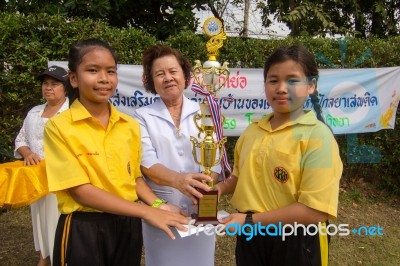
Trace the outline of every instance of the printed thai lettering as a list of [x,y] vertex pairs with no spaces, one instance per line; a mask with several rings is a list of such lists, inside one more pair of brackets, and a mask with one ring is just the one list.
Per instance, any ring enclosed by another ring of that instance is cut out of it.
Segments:
[[347,123],[347,126],[350,126],[350,121],[348,117],[334,117],[329,114],[325,116],[325,120],[328,125],[332,127],[344,127]]
[[[240,75],[240,70],[237,70],[236,75],[237,76],[233,76],[231,75],[228,80],[224,85],[224,87],[228,88],[232,88],[234,89],[239,88],[244,89],[247,85],[247,78],[243,76]],[[222,78],[224,77],[220,77],[220,81]],[[222,84],[221,82],[220,84]]]
[[251,116],[255,113],[247,113],[244,115],[247,119],[248,124],[251,124],[252,123]]

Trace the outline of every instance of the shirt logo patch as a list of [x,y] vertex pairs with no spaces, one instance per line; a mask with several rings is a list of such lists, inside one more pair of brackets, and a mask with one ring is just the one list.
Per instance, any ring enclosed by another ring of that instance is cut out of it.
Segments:
[[286,183],[288,181],[289,177],[288,171],[283,167],[282,167],[278,166],[280,167],[275,167],[274,172],[274,176],[278,181],[282,183]]
[[130,176],[131,173],[130,162],[128,162],[127,166],[127,170]]

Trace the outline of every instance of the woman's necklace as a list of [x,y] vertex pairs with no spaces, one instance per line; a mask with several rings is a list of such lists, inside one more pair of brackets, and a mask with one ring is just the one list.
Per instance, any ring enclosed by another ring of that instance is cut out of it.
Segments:
[[177,136],[181,136],[180,122],[181,116],[181,109],[177,110],[179,111],[168,110],[171,116],[174,123],[174,124],[176,131]]

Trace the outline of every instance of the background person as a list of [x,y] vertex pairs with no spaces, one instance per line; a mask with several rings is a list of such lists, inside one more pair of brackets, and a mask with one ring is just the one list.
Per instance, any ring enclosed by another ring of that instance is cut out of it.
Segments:
[[[66,95],[65,83],[67,79],[67,73],[65,69],[57,66],[51,66],[38,76],[37,78],[41,83],[42,94],[47,103],[34,107],[29,111],[15,140],[15,146],[14,157],[24,159],[24,165],[35,165],[44,159],[43,138],[45,124],[49,118],[67,109],[69,104]],[[59,214],[57,207],[57,200],[55,195],[51,193],[30,205],[31,211],[33,234],[35,250],[40,252],[39,266],[50,265],[52,256],[54,241],[54,236],[58,220]]]
[[[204,190],[209,190],[208,186],[202,182],[210,180],[209,176],[201,173],[202,168],[195,163],[192,153],[192,144],[189,136],[197,136],[198,132],[193,120],[194,115],[200,112],[199,104],[190,100],[183,95],[184,89],[189,85],[191,74],[191,66],[181,53],[171,47],[163,45],[155,45],[145,51],[142,59],[143,71],[143,83],[146,91],[160,96],[161,100],[147,106],[136,109],[135,117],[140,123],[142,135],[143,157],[141,163],[141,168],[147,183],[158,197],[180,207],[187,213],[191,214],[197,201],[203,195],[195,188],[200,188]],[[205,266],[214,264],[215,242],[215,236],[208,236],[202,233],[171,241],[158,229],[144,222],[143,227],[143,233],[145,252],[145,261],[147,266],[189,265],[193,266],[198,265]],[[219,172],[221,168],[217,167],[213,171]],[[217,178],[218,174],[213,172],[213,178]]]
[[141,177],[140,166],[141,157],[140,126],[133,118],[120,112],[108,101],[114,93],[118,82],[116,52],[106,43],[97,39],[89,39],[76,42],[71,46],[68,61],[69,74],[68,89],[73,91],[72,98],[76,97],[67,111],[52,119],[46,124],[44,140],[46,156],[49,158],[46,165],[50,191],[56,192],[61,214],[56,232],[54,254],[54,265],[140,265],[142,247],[141,218],[168,234],[170,238],[174,238],[169,225],[184,230],[183,224],[188,224],[188,218],[179,214],[155,208],[136,202],[139,198],[147,204],[152,204],[157,198]]
[[[240,213],[232,214],[221,221],[226,225],[235,223],[244,224],[255,224],[259,222],[263,225],[274,224],[292,224],[297,223],[305,225],[324,223],[329,219],[336,218],[338,205],[339,183],[343,167],[339,154],[338,146],[330,129],[324,124],[318,99],[317,83],[318,71],[314,57],[303,46],[290,46],[292,47],[278,49],[266,60],[264,68],[265,92],[267,100],[274,112],[250,125],[239,138],[235,147],[233,176],[227,181],[216,185],[221,194],[234,192],[230,202]],[[280,236],[255,236],[248,242],[245,235],[237,236],[236,251],[236,261],[238,265],[328,265],[328,237],[321,234],[304,236],[302,231],[298,230],[297,235],[287,236],[284,242]],[[315,112],[303,110],[303,104],[310,95]]]

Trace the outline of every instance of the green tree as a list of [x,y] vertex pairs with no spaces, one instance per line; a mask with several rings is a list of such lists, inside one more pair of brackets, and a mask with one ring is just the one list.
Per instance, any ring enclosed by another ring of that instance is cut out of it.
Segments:
[[92,1],[82,0],[24,0],[2,0],[0,3],[0,11],[13,12],[18,12],[25,15],[38,13],[59,14],[64,16],[69,19],[80,18],[87,18],[106,21],[111,26],[122,28],[127,27],[131,27],[144,30],[161,40],[165,40],[170,36],[178,33],[183,30],[195,31],[199,22],[195,17],[194,10],[199,10],[204,9],[208,1],[206,0],[138,0],[134,1],[126,0],[96,0]]
[[124,0],[112,1],[112,10],[108,20],[111,26],[116,26],[120,27],[127,26],[131,26],[140,29],[145,30],[159,39],[164,40],[168,38],[169,36],[174,35],[181,31],[186,30],[195,31],[199,23],[195,17],[194,10],[197,9],[204,9],[204,4],[208,1],[204,0],[197,1],[171,0],[166,0],[162,1],[158,0],[138,0],[134,1]]
[[348,5],[348,8],[353,10],[353,16],[355,20],[355,24],[356,36],[365,37],[371,35],[379,37],[395,36],[399,34],[400,10],[400,1],[398,0],[387,1],[385,0],[374,1],[370,0],[364,1],[359,1],[354,5]]
[[327,34],[335,35],[333,34],[351,35],[364,38],[370,36],[383,37],[399,35],[400,9],[400,0],[383,0],[375,1],[371,0],[359,1],[331,0],[317,0],[313,1],[307,0],[291,0],[287,1],[271,0],[267,2],[263,1],[257,1],[257,6],[262,12],[262,22],[265,27],[269,27],[273,22],[270,18],[271,15],[278,21],[286,24],[291,31],[290,35],[294,36],[305,35],[316,35],[323,36]]

